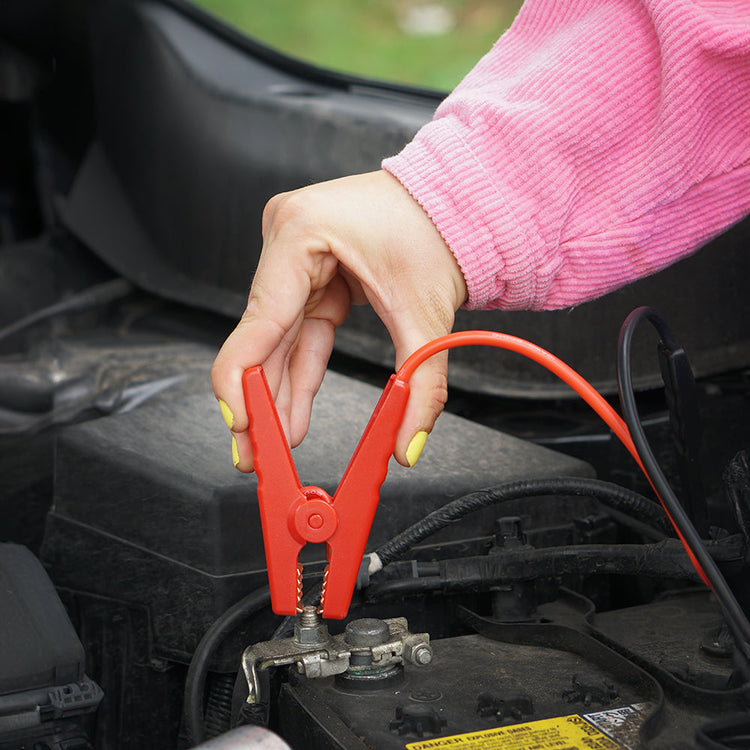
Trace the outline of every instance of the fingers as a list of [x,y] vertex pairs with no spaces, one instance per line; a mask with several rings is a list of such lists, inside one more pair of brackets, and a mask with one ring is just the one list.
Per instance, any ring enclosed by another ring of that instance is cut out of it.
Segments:
[[245,370],[259,364],[263,366],[285,434],[293,447],[300,442],[307,430],[313,398],[321,383],[333,344],[334,330],[348,315],[350,304],[350,287],[337,273],[337,262],[324,242],[314,233],[302,233],[286,212],[285,226],[277,227],[272,217],[281,214],[278,208],[271,218],[264,217],[267,238],[245,312],[237,327],[228,338],[216,358],[212,372],[212,383],[226,420],[234,436],[232,447],[235,466],[242,471],[252,471],[252,454],[246,434],[248,426],[241,381]]
[[[253,469],[241,381],[245,369],[262,363],[289,443],[297,445],[307,432],[313,399],[321,384],[334,341],[334,330],[347,317],[352,301],[369,302],[386,325],[396,347],[397,367],[422,344],[451,331],[455,311],[463,302],[467,292],[460,269],[432,222],[397,180],[383,171],[324,183],[270,200],[263,217],[264,247],[244,315],[219,352],[211,374],[214,389],[233,434],[233,459],[242,472]],[[438,356],[421,366],[411,380],[411,395],[393,454],[401,464],[414,464],[423,435],[430,431],[447,398],[447,356]]]
[[427,437],[432,430],[447,401],[447,353],[442,353],[429,359],[415,372],[410,381],[410,396],[406,411],[397,436],[394,456],[399,463],[408,467],[414,466],[422,453]]
[[[248,424],[244,406],[241,379],[245,370],[259,364],[263,364],[272,392],[277,393],[285,363],[294,344],[302,321],[302,310],[277,310],[278,305],[264,297],[262,290],[252,290],[250,296],[248,306],[237,326],[224,343],[215,360],[211,374],[213,388],[217,398],[224,402],[232,416],[231,429],[235,432],[247,431]],[[307,297],[308,293],[303,284],[300,290],[291,293]]]
[[308,306],[315,307],[315,300],[336,272],[337,264],[327,244],[310,224],[305,203],[292,193],[274,197],[267,205],[263,217],[264,243],[246,309],[238,325],[225,342],[216,358],[212,372],[212,381],[217,398],[225,402],[233,417],[232,429],[238,433],[246,431],[248,426],[242,393],[241,378],[245,369],[263,364],[272,392],[276,397],[291,353],[296,343]]
[[[446,351],[428,359],[415,371],[410,380],[410,396],[400,429],[397,434],[394,456],[398,462],[407,467],[415,465],[425,444],[426,437],[432,430],[437,419],[444,407],[448,396],[447,378],[448,356]],[[400,367],[409,356],[426,343],[447,334],[452,330],[454,310],[444,307],[431,310],[423,306],[407,317],[397,315],[389,328],[396,350],[396,368]]]
[[[324,316],[304,319],[298,341],[289,364],[289,373],[291,382],[290,443],[292,447],[296,447],[307,433],[310,421],[313,400],[321,385],[334,344],[335,331],[334,318]],[[345,288],[341,292],[341,300],[348,298]]]
[[[257,364],[263,364],[285,434],[289,435],[289,416],[291,400],[288,393],[289,379],[287,373],[290,345],[281,343],[287,335],[282,335],[280,343],[264,361],[258,362],[251,345],[256,340],[255,333],[257,326],[243,320],[227,340],[217,356],[211,373],[213,386],[224,419],[231,432],[232,459],[236,468],[244,472],[253,471],[252,450],[248,431],[248,424],[241,379],[245,370]],[[293,334],[297,326],[293,326],[289,333]]]
[[253,466],[252,449],[248,432],[232,432],[231,440],[232,458],[235,468],[245,473],[249,473],[253,471]]

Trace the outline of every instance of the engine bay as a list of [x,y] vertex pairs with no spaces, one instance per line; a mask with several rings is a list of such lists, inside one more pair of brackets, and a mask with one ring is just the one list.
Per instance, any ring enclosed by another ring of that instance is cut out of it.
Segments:
[[[747,687],[738,652],[715,598],[702,583],[660,506],[634,489],[596,479],[593,464],[448,412],[441,417],[422,461],[409,471],[392,462],[367,547],[382,556],[382,571],[360,577],[347,620],[318,621],[328,632],[299,649],[299,618],[271,614],[254,476],[240,475],[230,466],[226,433],[207,379],[214,349],[207,345],[155,331],[154,321],[185,324],[184,317],[131,294],[106,312],[128,327],[98,319],[96,331],[39,337],[27,355],[6,357],[3,381],[49,408],[5,437],[4,461],[21,467],[29,445],[47,451],[47,472],[5,473],[4,513],[16,543],[2,544],[9,572],[19,551],[35,550],[46,571],[41,608],[64,605],[70,619],[51,624],[18,613],[14,633],[52,626],[45,636],[54,645],[62,630],[80,644],[75,679],[60,686],[58,677],[23,672],[3,684],[5,747],[20,747],[19,738],[41,730],[49,747],[189,747],[198,739],[216,742],[242,720],[248,685],[239,656],[253,648],[273,648],[286,657],[262,668],[262,721],[294,748],[419,748],[451,746],[546,747],[693,747],[697,736],[713,737],[747,716]],[[330,370],[315,405],[310,435],[294,453],[300,476],[333,493],[380,391],[350,374]],[[723,504],[711,503],[711,518],[724,518],[723,529],[712,523],[705,545],[739,597],[743,597],[747,542],[740,523],[747,494],[747,458],[741,452],[725,477]],[[346,629],[363,628],[387,645],[395,621],[405,634],[422,634],[420,658],[402,644],[387,664],[345,664],[341,673],[329,671],[341,654],[353,659]],[[306,545],[303,550],[307,598],[314,603],[325,561],[325,545]],[[33,715],[51,718],[8,734],[19,694],[32,698]],[[75,710],[43,708],[49,688],[82,694]],[[198,696],[198,737],[192,736],[187,683]],[[68,745],[73,727],[84,727],[79,745]],[[205,635],[219,623],[220,637],[206,644]],[[316,652],[327,669],[308,666]],[[75,326],[90,327],[90,311]]]

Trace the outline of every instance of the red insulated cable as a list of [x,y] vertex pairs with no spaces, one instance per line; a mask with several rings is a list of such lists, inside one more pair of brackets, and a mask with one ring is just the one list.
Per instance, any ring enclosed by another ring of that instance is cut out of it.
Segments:
[[574,390],[602,419],[611,429],[632,456],[651,485],[683,545],[694,567],[708,587],[712,587],[703,569],[677,527],[652,482],[642,463],[625,422],[614,409],[594,387],[577,372],[557,357],[546,350],[524,339],[506,334],[491,331],[473,330],[452,333],[438,338],[421,347],[408,358],[397,372],[398,379],[408,382],[415,371],[425,360],[442,351],[463,346],[474,345],[490,346],[517,352],[540,364],[557,376]]

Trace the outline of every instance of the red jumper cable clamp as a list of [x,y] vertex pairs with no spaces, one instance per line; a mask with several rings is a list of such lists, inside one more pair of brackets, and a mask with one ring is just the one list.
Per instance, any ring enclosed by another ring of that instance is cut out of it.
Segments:
[[258,480],[257,490],[273,611],[278,614],[293,615],[301,611],[302,569],[297,556],[306,542],[326,543],[328,564],[324,576],[320,610],[324,618],[343,619],[347,614],[378,502],[380,488],[385,479],[390,458],[409,395],[408,381],[392,374],[333,497],[320,487],[301,485],[262,367],[257,366],[244,371],[243,385],[255,470]]

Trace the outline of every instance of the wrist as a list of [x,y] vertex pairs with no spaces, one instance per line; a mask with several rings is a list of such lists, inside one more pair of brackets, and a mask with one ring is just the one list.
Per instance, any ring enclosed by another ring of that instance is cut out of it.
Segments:
[[[456,311],[467,301],[468,295],[466,280],[459,264],[452,250],[423,206],[397,178],[386,170],[382,169],[372,174],[387,184],[399,203],[409,215],[409,222],[394,222],[395,227],[413,226],[419,243],[424,246],[419,249],[428,254],[432,270],[441,276],[452,306],[452,312]],[[397,242],[403,242],[404,238],[401,236],[393,239]]]

